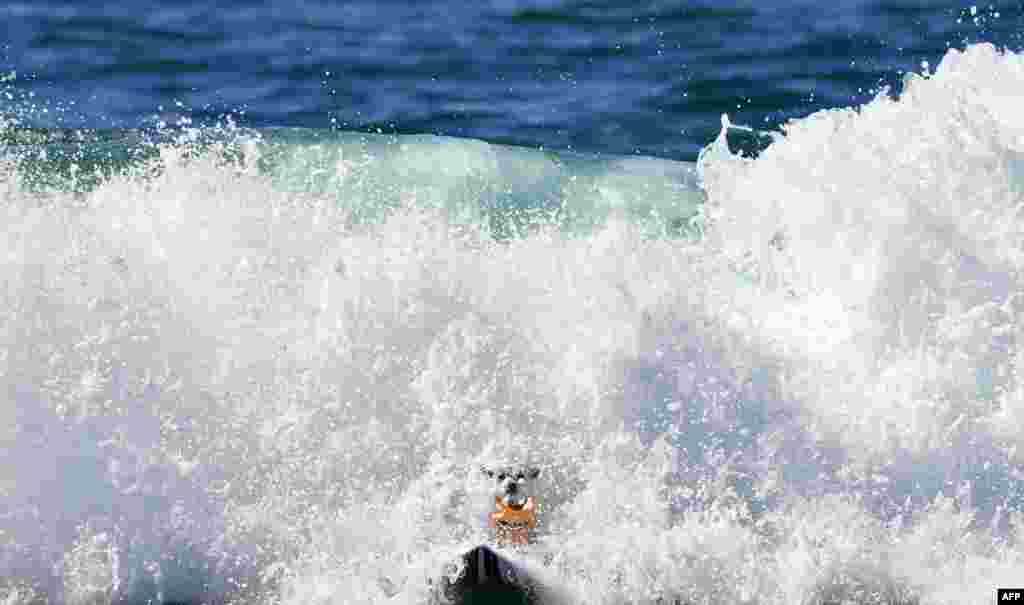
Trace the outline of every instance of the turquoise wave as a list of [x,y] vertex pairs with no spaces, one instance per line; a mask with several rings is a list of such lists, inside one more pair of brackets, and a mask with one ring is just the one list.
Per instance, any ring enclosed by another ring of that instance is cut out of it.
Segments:
[[3,156],[15,162],[24,185],[37,189],[90,190],[115,174],[136,173],[142,178],[160,169],[161,154],[171,149],[190,156],[219,152],[228,161],[245,164],[270,179],[274,186],[287,191],[333,197],[360,223],[378,222],[395,208],[405,205],[444,209],[454,223],[482,223],[497,239],[508,239],[551,224],[568,233],[586,234],[615,216],[631,221],[648,237],[684,237],[693,235],[692,221],[705,196],[698,183],[695,164],[649,157],[603,155],[552,151],[494,144],[478,140],[428,135],[392,135],[295,128],[246,129],[218,128],[191,130],[94,130],[9,128],[2,133]]

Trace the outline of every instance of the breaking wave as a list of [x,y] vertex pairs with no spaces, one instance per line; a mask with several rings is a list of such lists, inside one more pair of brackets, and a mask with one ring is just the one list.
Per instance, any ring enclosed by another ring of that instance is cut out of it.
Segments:
[[789,124],[756,159],[729,151],[727,123],[696,165],[652,159],[569,156],[454,139],[287,131],[183,131],[164,141],[128,134],[7,131],[0,184],[0,498],[0,600],[10,603],[256,602],[280,604],[421,603],[456,554],[485,539],[487,489],[474,470],[485,461],[529,458],[540,465],[541,530],[530,564],[573,603],[989,603],[994,589],[1024,577],[1023,432],[1024,119],[1016,106],[1024,93],[1024,57],[979,44],[947,55],[934,72],[910,76],[898,100],[882,94],[863,107],[824,111]]

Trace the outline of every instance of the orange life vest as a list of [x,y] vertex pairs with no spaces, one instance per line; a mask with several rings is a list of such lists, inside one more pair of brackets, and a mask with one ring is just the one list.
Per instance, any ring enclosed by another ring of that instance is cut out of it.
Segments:
[[537,525],[534,499],[530,496],[523,507],[517,509],[505,505],[499,496],[495,496],[496,511],[491,513],[489,526],[496,529],[496,538],[499,545],[524,545],[529,543],[529,530]]

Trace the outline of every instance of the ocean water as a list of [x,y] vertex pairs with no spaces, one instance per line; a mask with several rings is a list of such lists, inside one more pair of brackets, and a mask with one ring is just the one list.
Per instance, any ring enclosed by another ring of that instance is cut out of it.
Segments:
[[[985,605],[1024,576],[1024,133],[1024,54],[1018,53],[1019,8],[878,5],[601,8],[597,5],[492,3],[456,11],[441,4],[332,8],[305,2],[296,11],[227,7],[220,13],[169,4],[126,9],[109,4],[7,3],[8,35],[0,174],[0,603],[90,605],[151,603],[303,605],[425,603],[459,554],[485,540],[490,491],[477,469],[494,461],[528,460],[540,466],[538,543],[521,557],[562,603]],[[532,78],[515,35],[528,38],[532,57],[602,63],[593,81]],[[314,51],[308,65],[275,63],[272,48],[320,48],[331,39],[350,75],[316,88],[333,55]],[[630,46],[622,22],[677,34],[661,61]],[[427,90],[430,59],[457,67],[428,100],[401,91]],[[519,79],[504,106],[498,63]],[[463,93],[488,99],[447,121]],[[800,81],[816,100],[777,93]],[[478,43],[484,34],[503,41],[500,53]],[[750,106],[731,107],[734,94],[751,96]],[[707,88],[692,87],[698,64]]]
[[960,3],[935,1],[869,0],[814,2],[803,0],[665,1],[597,2],[582,0],[489,0],[481,2],[328,1],[199,3],[182,0],[115,2],[107,0],[9,0],[0,4],[0,19],[9,26],[0,41],[0,70],[16,83],[0,101],[34,126],[131,128],[189,121],[195,125],[217,123],[228,113],[240,124],[412,134],[428,133],[534,147],[644,155],[691,161],[717,133],[718,116],[728,112],[736,122],[769,129],[821,109],[852,106],[867,102],[884,87],[899,88],[903,74],[936,65],[946,51],[980,41],[1020,49],[1024,11],[1019,2]]

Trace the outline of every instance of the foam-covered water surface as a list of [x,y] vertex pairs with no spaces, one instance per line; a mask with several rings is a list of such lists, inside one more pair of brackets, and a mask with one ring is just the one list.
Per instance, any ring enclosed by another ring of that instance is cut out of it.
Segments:
[[0,596],[8,603],[245,602],[283,604],[424,603],[458,554],[485,539],[484,517],[492,503],[478,465],[494,460],[529,459],[541,466],[539,541],[525,561],[569,603],[861,603],[980,604],[1024,576],[1021,438],[1024,416],[1021,350],[1024,122],[1013,101],[1024,94],[1024,58],[985,44],[949,52],[933,73],[912,76],[899,100],[882,95],[863,107],[825,111],[790,124],[757,159],[730,153],[723,134],[694,165],[659,160],[579,158],[436,137],[289,139],[294,133],[236,132],[227,143],[156,143],[87,187],[67,186],[73,161],[8,144],[0,182],[0,456]]

